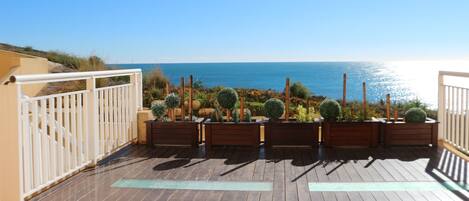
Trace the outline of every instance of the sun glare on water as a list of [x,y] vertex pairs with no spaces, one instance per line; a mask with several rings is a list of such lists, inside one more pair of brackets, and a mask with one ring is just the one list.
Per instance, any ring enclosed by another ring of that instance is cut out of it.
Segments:
[[[414,97],[422,100],[428,103],[432,107],[437,107],[438,91],[438,71],[445,71],[469,72],[469,60],[452,60],[450,61],[402,61],[388,62],[384,64],[389,71],[391,73],[404,83],[401,83],[407,87]],[[469,78],[462,78],[447,77],[445,79],[445,83],[455,86],[469,88]]]

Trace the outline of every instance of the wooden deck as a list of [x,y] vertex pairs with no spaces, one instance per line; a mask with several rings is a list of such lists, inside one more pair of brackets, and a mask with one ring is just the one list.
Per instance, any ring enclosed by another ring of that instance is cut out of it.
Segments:
[[[33,198],[33,200],[131,200],[234,200],[238,201],[289,200],[308,200],[313,201],[328,200],[361,200],[365,201],[372,200],[380,201],[391,200],[469,200],[467,191],[434,190],[424,191],[382,191],[352,192],[348,191],[330,192],[309,192],[308,183],[339,182],[365,182],[371,185],[375,182],[420,182],[429,181],[438,182],[451,181],[467,184],[469,167],[468,162],[446,150],[421,147],[361,149],[293,149],[285,148],[272,150],[229,147],[214,148],[211,153],[206,155],[203,148],[161,147],[152,148],[141,145],[130,145],[94,168],[77,174],[64,182]],[[120,179],[152,179],[183,181],[264,181],[273,183],[273,191],[229,191],[119,188],[110,186]]]

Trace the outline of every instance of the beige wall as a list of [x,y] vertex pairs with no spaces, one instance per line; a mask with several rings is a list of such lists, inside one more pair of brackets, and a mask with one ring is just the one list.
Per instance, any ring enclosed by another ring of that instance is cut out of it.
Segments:
[[0,77],[1,81],[2,81],[8,77],[5,76],[8,76],[9,72],[20,65],[20,59],[19,55],[13,52],[6,51],[0,50]]
[[146,144],[146,135],[147,137],[146,130],[146,125],[145,121],[152,120],[154,119],[153,114],[152,116],[151,110],[145,109],[144,110],[138,111],[137,117],[138,131],[138,144]]
[[[36,57],[31,56],[17,53],[13,52],[0,50],[0,82],[3,83],[8,80],[10,75],[35,74],[41,74],[49,72],[49,63],[46,58]],[[45,84],[33,84],[22,87],[22,89],[25,94],[29,96],[34,96],[43,88]]]

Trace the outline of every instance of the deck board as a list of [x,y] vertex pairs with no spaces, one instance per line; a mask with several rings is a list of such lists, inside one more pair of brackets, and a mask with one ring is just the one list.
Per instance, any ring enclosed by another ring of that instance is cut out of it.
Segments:
[[[366,183],[379,182],[441,182],[450,181],[468,184],[469,162],[442,148],[409,147],[361,149],[301,148],[284,148],[270,149],[246,147],[214,147],[209,154],[205,152],[203,145],[198,148],[186,147],[151,147],[140,145],[130,145],[122,150],[100,163],[96,167],[77,174],[44,192],[32,198],[32,200],[138,200],[211,200],[270,201],[274,200],[337,201],[361,200],[366,201],[395,201],[409,200],[424,201],[469,200],[469,192],[444,190],[434,191],[404,191],[317,192],[309,190],[309,183],[334,182],[362,182]],[[120,179],[162,180],[179,181],[267,182],[272,184],[273,191],[247,191],[193,190],[118,188],[110,186]]]

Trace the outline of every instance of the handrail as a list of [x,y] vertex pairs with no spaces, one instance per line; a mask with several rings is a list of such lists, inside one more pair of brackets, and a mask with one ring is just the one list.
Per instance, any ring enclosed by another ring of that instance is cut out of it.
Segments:
[[41,74],[23,75],[18,75],[10,76],[10,83],[23,84],[43,83],[50,82],[58,82],[74,80],[83,80],[87,79],[91,77],[97,78],[114,77],[130,75],[134,73],[140,73],[142,69],[126,69],[122,70],[116,70],[98,71],[82,72],[60,73]]
[[469,72],[462,72],[446,71],[439,71],[439,75],[446,76],[450,76],[465,77],[469,77]]

